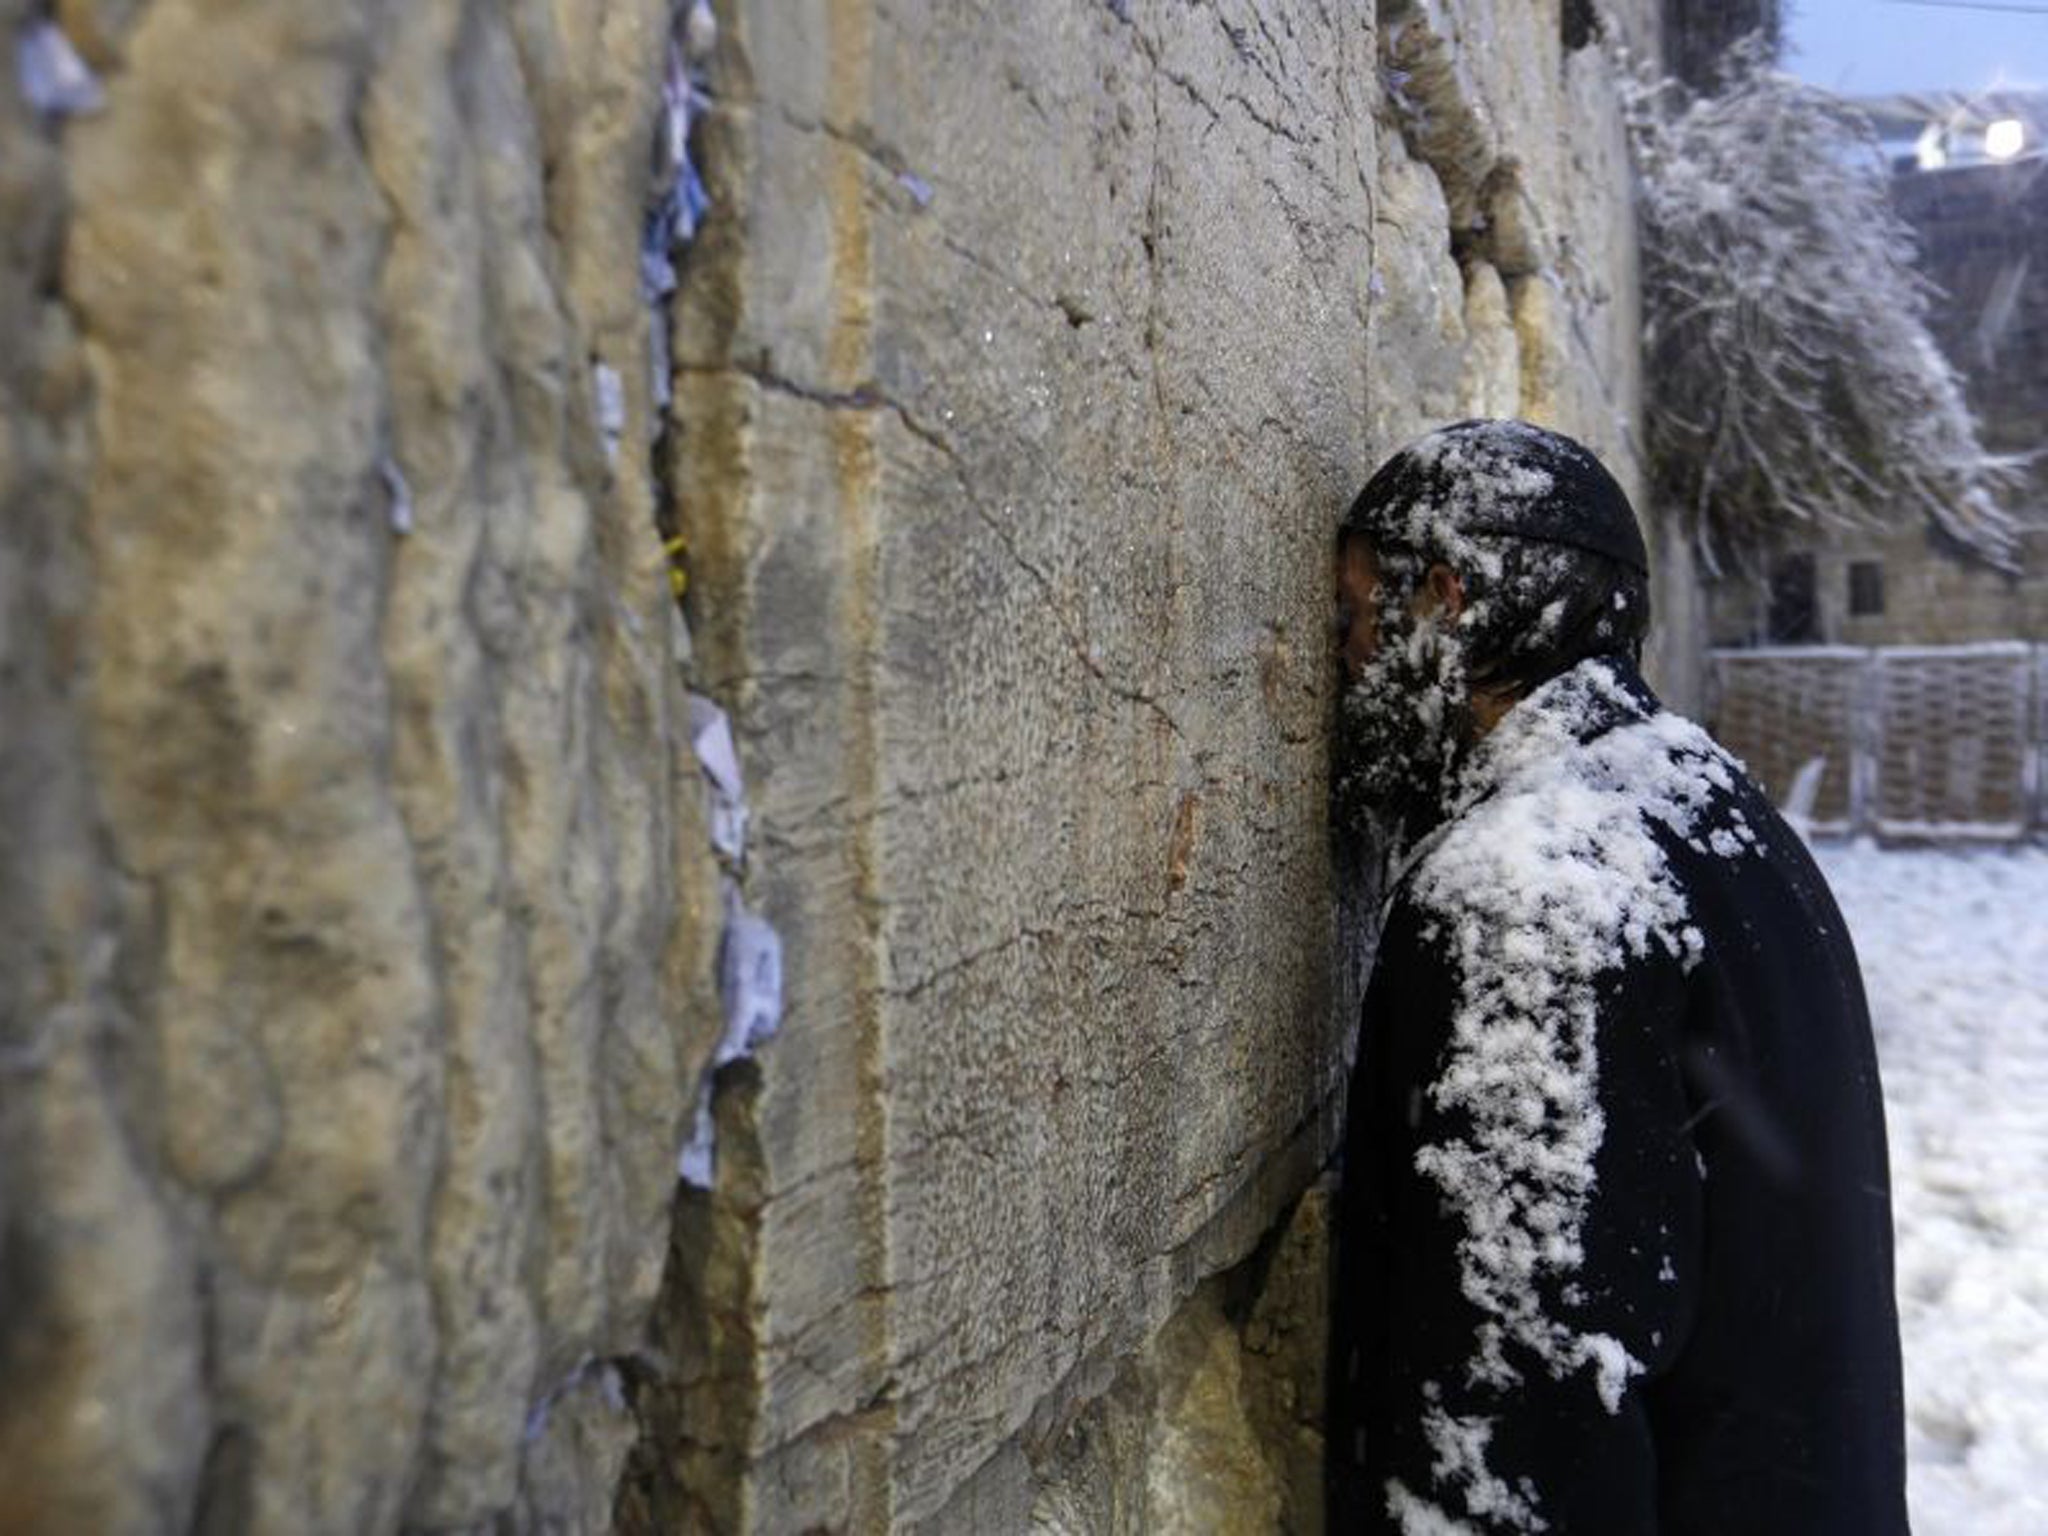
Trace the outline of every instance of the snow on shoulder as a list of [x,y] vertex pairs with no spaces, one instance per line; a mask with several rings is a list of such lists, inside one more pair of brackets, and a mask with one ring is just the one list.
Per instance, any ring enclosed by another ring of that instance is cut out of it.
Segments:
[[[1652,708],[1605,660],[1584,662],[1521,700],[1478,746],[1459,777],[1446,822],[1410,863],[1405,892],[1456,969],[1457,989],[1450,1041],[1428,1098],[1459,1130],[1419,1150],[1414,1166],[1438,1187],[1463,1231],[1459,1247],[1461,1290],[1488,1319],[1466,1371],[1472,1384],[1509,1389],[1521,1376],[1506,1350],[1512,1343],[1560,1381],[1584,1369],[1607,1412],[1616,1412],[1640,1363],[1612,1336],[1579,1331],[1565,1318],[1605,1124],[1598,1095],[1597,987],[1601,979],[1660,950],[1690,969],[1704,946],[1652,828],[1659,824],[1692,843],[1713,801],[1733,786],[1732,761],[1695,724]],[[1516,1529],[1542,1529],[1530,1500],[1505,1498],[1480,1461],[1486,1421],[1445,1421],[1427,1418],[1440,1474],[1449,1472],[1473,1508],[1486,1504]],[[1712,837],[1713,852],[1738,857],[1757,847],[1754,832],[1735,814]]]

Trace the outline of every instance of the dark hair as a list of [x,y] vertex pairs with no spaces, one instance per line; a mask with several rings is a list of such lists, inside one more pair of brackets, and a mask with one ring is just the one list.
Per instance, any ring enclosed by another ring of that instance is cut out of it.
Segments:
[[1373,548],[1380,572],[1382,615],[1404,616],[1433,564],[1444,563],[1456,570],[1465,591],[1466,605],[1461,627],[1470,684],[1483,692],[1523,695],[1588,658],[1612,654],[1639,663],[1652,612],[1647,576],[1630,566],[1604,555],[1571,546],[1503,536],[1479,536],[1470,540],[1480,558],[1460,562],[1379,540],[1349,526],[1340,535],[1340,543],[1363,537]]

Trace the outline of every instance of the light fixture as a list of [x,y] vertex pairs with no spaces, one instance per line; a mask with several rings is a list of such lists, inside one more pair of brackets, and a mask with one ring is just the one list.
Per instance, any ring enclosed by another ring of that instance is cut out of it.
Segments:
[[2025,142],[2025,130],[2022,121],[2016,118],[2005,118],[1992,121],[1986,126],[1983,136],[1983,149],[1987,157],[1999,160],[2010,159],[2019,153]]

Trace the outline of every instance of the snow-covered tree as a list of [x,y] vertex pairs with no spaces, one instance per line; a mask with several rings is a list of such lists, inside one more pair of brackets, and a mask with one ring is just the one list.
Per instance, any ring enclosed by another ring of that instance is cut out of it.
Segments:
[[1769,48],[1754,38],[1729,52],[1718,90],[1707,95],[1669,81],[1638,84],[1628,97],[1642,221],[1649,433],[1653,471],[1663,496],[1690,514],[1710,559],[1741,551],[1797,523],[1872,526],[1927,519],[1987,560],[2008,567],[2014,559],[2013,526],[1998,502],[2007,474],[1984,449],[1958,377],[1931,337],[1927,321],[1932,288],[1916,267],[1913,235],[1888,199],[1888,169],[1873,129],[1850,104],[1775,70]]

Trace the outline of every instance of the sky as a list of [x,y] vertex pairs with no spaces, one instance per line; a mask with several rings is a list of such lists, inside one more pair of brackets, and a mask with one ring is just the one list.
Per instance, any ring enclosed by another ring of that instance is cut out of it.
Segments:
[[1787,64],[1793,73],[1821,87],[1848,95],[1869,95],[1928,89],[1974,90],[1997,84],[2048,87],[2048,0],[1978,0],[2013,7],[2003,10],[1900,0],[1789,0]]

